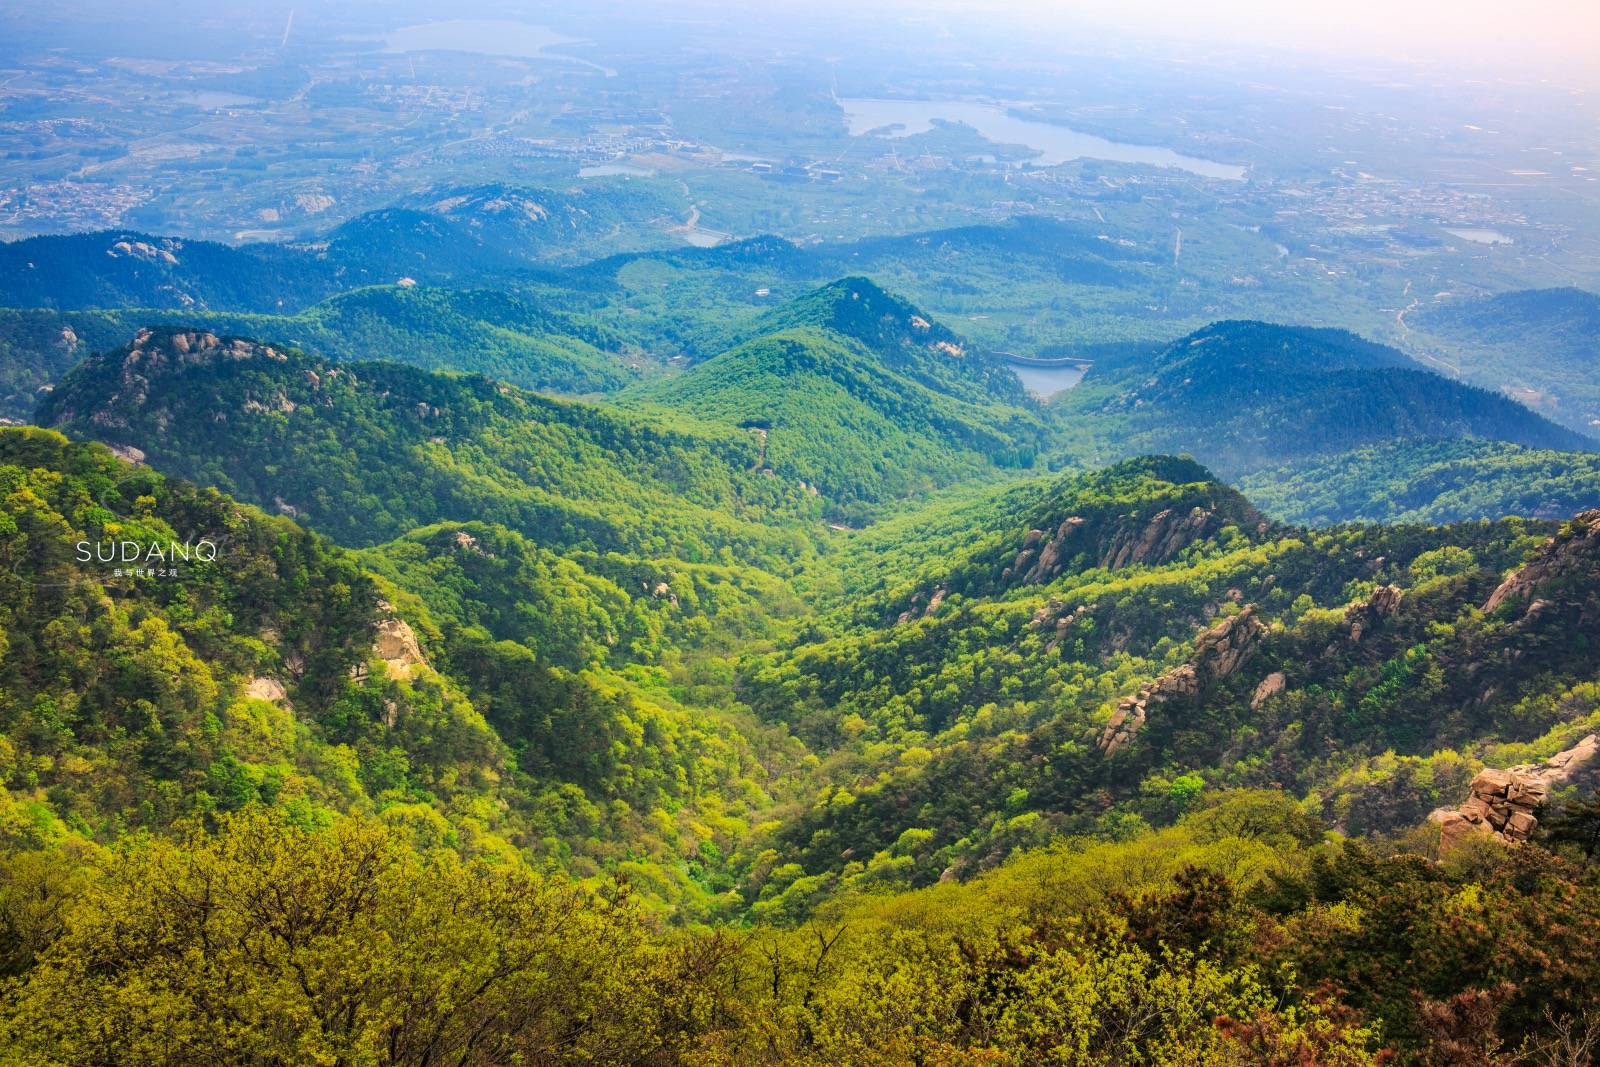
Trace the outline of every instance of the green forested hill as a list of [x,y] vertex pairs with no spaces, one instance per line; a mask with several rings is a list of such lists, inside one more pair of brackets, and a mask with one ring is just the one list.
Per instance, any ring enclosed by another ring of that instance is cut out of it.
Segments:
[[816,327],[852,339],[878,356],[886,366],[933,389],[973,400],[992,399],[1026,407],[1028,397],[1013,372],[994,356],[975,347],[920,309],[863,277],[847,277],[816,290],[741,326],[734,336],[735,344],[795,328]]
[[863,278],[845,278],[745,324],[732,335],[735,347],[678,375],[635,388],[624,399],[631,404],[687,413],[757,432],[763,442],[766,466],[814,485],[846,514],[996,468],[1030,467],[1050,437],[1014,374],[1001,362],[971,346],[909,304]]
[[1303,463],[1359,448],[1409,440],[1472,437],[1546,449],[1589,450],[1593,440],[1555,424],[1502,395],[1455,382],[1422,369],[1398,352],[1342,331],[1305,329],[1253,322],[1217,323],[1175,342],[1151,359],[1122,360],[1089,373],[1081,386],[1062,395],[1050,408],[1059,423],[1082,440],[1081,449],[1104,457],[1154,451],[1189,452],[1228,476],[1291,463]]

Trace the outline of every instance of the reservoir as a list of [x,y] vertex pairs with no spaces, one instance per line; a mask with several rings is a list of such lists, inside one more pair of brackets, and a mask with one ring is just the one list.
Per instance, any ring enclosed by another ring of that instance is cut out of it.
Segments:
[[998,144],[1023,145],[1037,152],[1036,164],[1051,166],[1081,158],[1094,159],[1178,169],[1204,177],[1225,180],[1244,180],[1247,168],[1188,156],[1166,148],[1121,143],[1052,123],[1023,118],[1009,113],[1004,107],[972,101],[943,101],[848,98],[840,100],[851,136],[861,136],[877,130],[897,139],[931,131],[935,119],[969,125],[986,139]]
[[1445,232],[1464,240],[1479,244],[1493,245],[1513,243],[1513,239],[1509,236],[1493,229],[1481,228],[1446,228]]
[[1082,380],[1087,368],[1082,365],[1068,365],[1056,367],[1029,366],[1007,361],[1008,365],[1021,381],[1028,392],[1041,399],[1046,399],[1072,388]]

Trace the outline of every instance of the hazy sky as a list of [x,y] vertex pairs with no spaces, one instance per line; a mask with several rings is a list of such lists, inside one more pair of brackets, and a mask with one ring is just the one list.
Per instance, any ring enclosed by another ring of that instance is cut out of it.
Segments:
[[1600,0],[998,0],[945,0],[946,8],[985,12],[1053,25],[1103,25],[1142,35],[1159,35],[1374,57],[1444,59],[1502,69],[1537,72],[1541,64],[1551,64],[1565,74],[1587,74],[1586,82],[1600,82]]

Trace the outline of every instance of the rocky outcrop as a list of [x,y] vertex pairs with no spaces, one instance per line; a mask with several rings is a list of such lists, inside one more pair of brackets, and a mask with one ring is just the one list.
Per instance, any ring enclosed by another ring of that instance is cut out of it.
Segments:
[[1108,756],[1132,740],[1144,724],[1150,712],[1159,706],[1195,699],[1207,686],[1235,674],[1260,644],[1267,629],[1248,606],[1238,614],[1223,619],[1197,637],[1191,659],[1143,686],[1136,694],[1122,699],[1100,735],[1099,748]]
[[1267,675],[1258,685],[1252,696],[1250,707],[1252,711],[1257,710],[1269,700],[1283,693],[1287,687],[1287,682],[1285,673],[1281,671],[1276,671]]
[[292,708],[285,687],[278,679],[268,676],[256,676],[246,686],[245,695],[250,698],[273,703],[286,708]]
[[1034,630],[1054,632],[1044,648],[1046,652],[1054,652],[1073,626],[1091,614],[1088,605],[1079,605],[1068,613],[1063,602],[1055,598],[1051,599],[1037,609],[1029,624]]
[[378,625],[374,643],[374,656],[385,663],[393,675],[404,679],[410,679],[418,667],[428,665],[411,626],[398,616],[382,619]]
[[[393,606],[380,600],[378,607],[383,614],[376,626],[371,657],[383,662],[394,677],[410,681],[419,668],[429,666],[415,633],[406,621],[395,614]],[[359,679],[367,675],[366,663],[352,666],[351,675]]]
[[913,595],[910,607],[896,617],[896,625],[904,624],[919,618],[925,618],[936,612],[948,594],[948,588],[941,586],[934,589],[931,595],[926,596],[920,591]]
[[1350,629],[1351,642],[1359,642],[1363,634],[1385,619],[1397,613],[1403,597],[1402,591],[1395,585],[1387,585],[1376,588],[1367,600],[1354,603],[1348,606],[1344,616]]
[[1592,572],[1600,555],[1600,509],[1583,512],[1573,518],[1558,535],[1546,540],[1531,560],[1511,573],[1492,593],[1482,609],[1488,614],[1508,604],[1535,602],[1535,591],[1551,583],[1569,578],[1582,578]]
[[[99,426],[118,427],[127,425],[126,411],[144,406],[149,396],[151,383],[160,376],[188,367],[226,360],[239,361],[254,359],[287,360],[286,354],[271,346],[236,338],[223,338],[212,332],[200,330],[154,330],[146,328],[138,331],[130,344],[123,349],[99,358],[101,370],[116,380],[115,391],[88,414],[89,421]],[[54,421],[75,417],[77,413],[65,408],[55,414]]]
[[1456,808],[1437,809],[1428,818],[1440,827],[1441,849],[1452,847],[1475,835],[1510,844],[1529,840],[1538,824],[1537,813],[1546,801],[1552,788],[1568,782],[1580,772],[1594,765],[1600,750],[1600,735],[1590,734],[1572,747],[1539,764],[1522,765],[1503,770],[1485,768],[1472,779],[1468,798]]
[[1215,510],[1195,506],[1186,512],[1180,509],[1164,509],[1141,523],[1126,523],[1101,533],[1096,541],[1090,522],[1082,516],[1068,516],[1051,531],[1034,528],[1025,533],[1021,549],[1002,574],[1002,580],[1014,584],[1044,584],[1061,574],[1069,560],[1087,552],[1097,568],[1114,569],[1143,564],[1152,565],[1169,561],[1192,544],[1216,532],[1224,523]]

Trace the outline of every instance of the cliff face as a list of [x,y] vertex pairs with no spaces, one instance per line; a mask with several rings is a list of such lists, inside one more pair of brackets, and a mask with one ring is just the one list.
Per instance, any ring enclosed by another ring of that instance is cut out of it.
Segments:
[[1191,659],[1143,686],[1137,693],[1123,699],[1101,733],[1098,746],[1108,757],[1132,740],[1144,724],[1149,713],[1162,705],[1195,699],[1209,685],[1235,674],[1260,644],[1267,628],[1256,616],[1253,608],[1248,607],[1238,614],[1224,619],[1197,637]]

